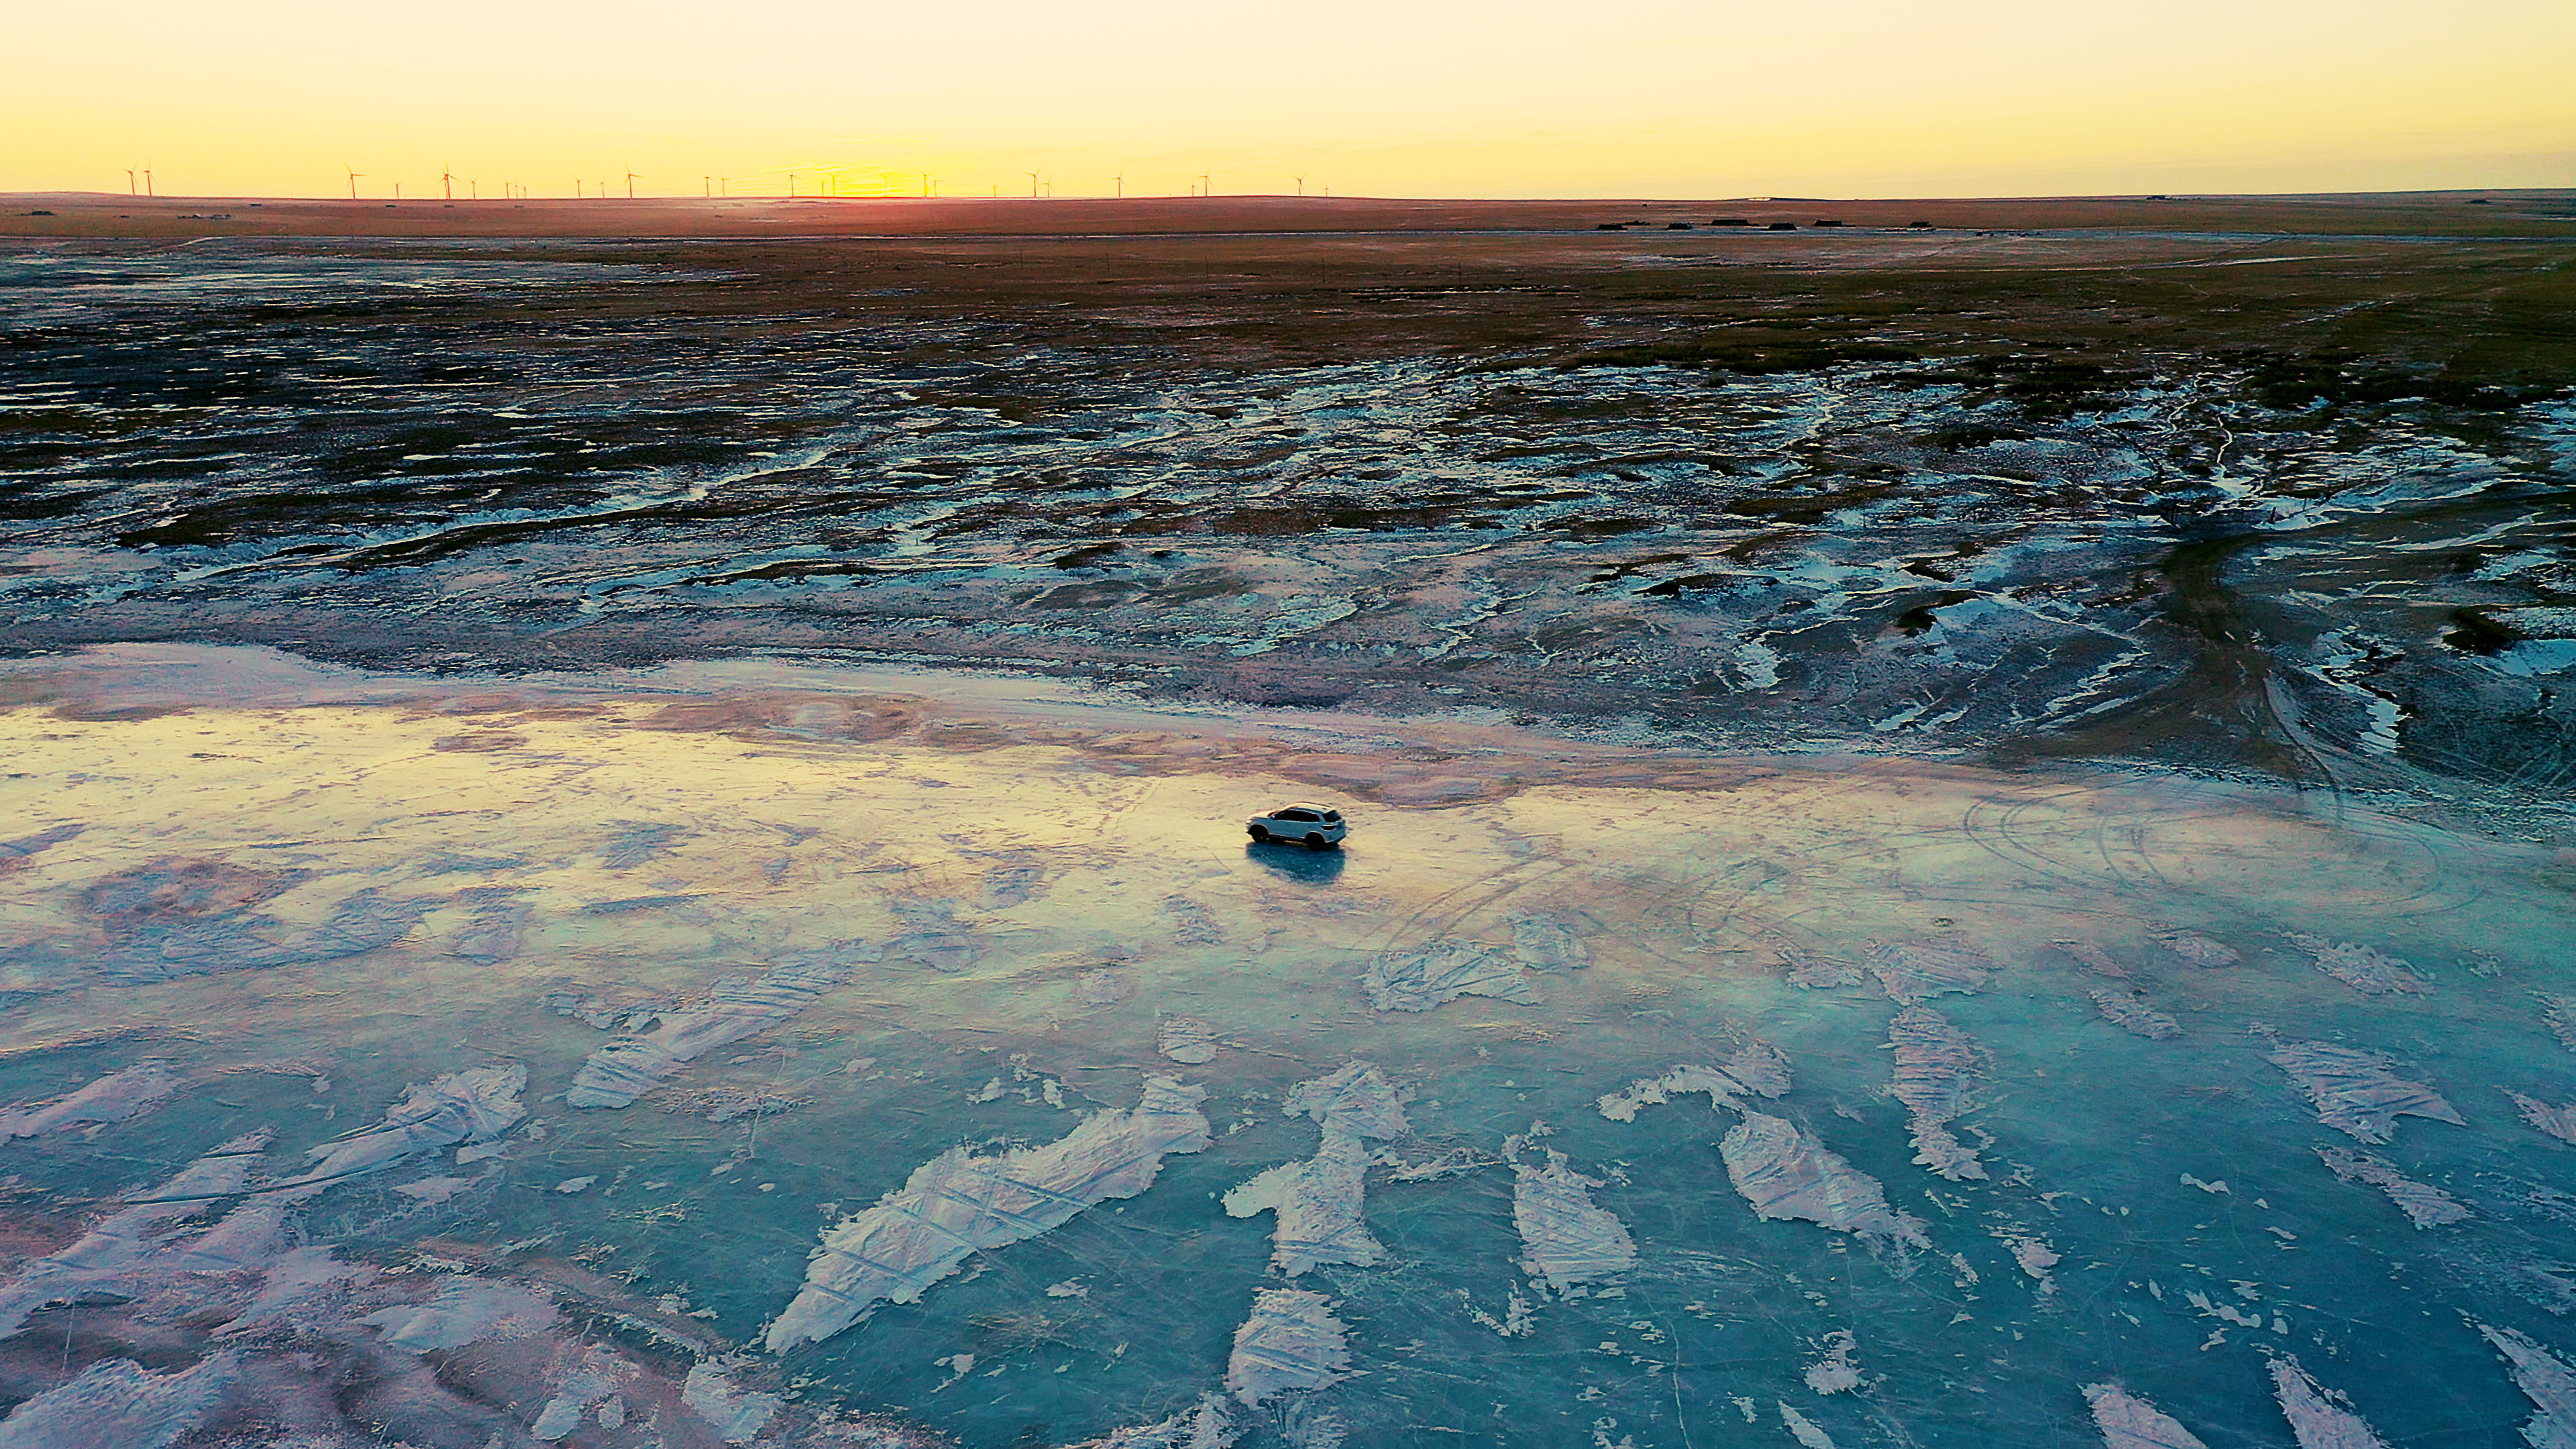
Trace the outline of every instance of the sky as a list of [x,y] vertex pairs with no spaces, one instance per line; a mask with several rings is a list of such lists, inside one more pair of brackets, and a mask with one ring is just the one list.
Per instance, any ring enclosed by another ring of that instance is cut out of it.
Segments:
[[123,190],[146,167],[161,195],[347,195],[432,196],[449,170],[457,197],[591,193],[662,195],[812,193],[827,182],[846,194],[1028,195],[1082,196],[1187,194],[1204,174],[1215,194],[1542,197],[1922,196],[2263,192],[2576,185],[2576,0],[1807,0],[1318,0],[1260,7],[1161,0],[956,0],[936,5],[804,0],[452,0],[436,6],[354,6],[310,0],[36,0],[9,21],[9,85],[0,88],[0,191]]

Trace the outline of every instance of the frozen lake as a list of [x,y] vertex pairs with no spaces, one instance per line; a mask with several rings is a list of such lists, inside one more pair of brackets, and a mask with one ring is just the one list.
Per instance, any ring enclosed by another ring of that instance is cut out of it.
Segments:
[[[2283,1444],[2568,1442],[2576,1229],[2576,1004],[2563,851],[2447,832],[2340,801],[2103,766],[2002,772],[1956,764],[1631,747],[1471,719],[1170,707],[1067,687],[743,663],[461,681],[323,668],[262,651],[125,645],[0,670],[0,991],[5,1253],[0,1362],[34,1442],[70,1442],[110,1411],[163,1435],[379,1434],[413,1443],[1150,1445]],[[1241,819],[1298,796],[1341,801],[1356,827],[1341,853],[1249,846]]]

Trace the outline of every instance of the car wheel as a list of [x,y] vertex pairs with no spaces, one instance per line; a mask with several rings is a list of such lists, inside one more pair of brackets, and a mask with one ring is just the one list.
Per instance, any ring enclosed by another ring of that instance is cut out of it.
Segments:
[[1266,828],[1258,824],[1249,826],[1248,831],[1251,840],[1257,843],[1267,843],[1270,839],[1270,833]]
[[1304,842],[1310,851],[1321,851],[1328,848],[1328,842],[1321,833],[1309,833],[1304,838]]

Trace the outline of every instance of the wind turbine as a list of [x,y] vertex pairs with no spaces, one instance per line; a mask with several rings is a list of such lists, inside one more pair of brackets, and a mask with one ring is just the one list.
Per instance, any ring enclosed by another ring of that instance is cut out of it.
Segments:
[[631,166],[625,170],[625,178],[627,190],[627,199],[635,199],[634,184],[639,174],[632,172]]
[[1035,171],[1025,173],[1029,177],[1031,184],[1030,199],[1037,199],[1039,194],[1039,173]]
[[156,195],[153,182],[153,172],[148,163],[143,170],[143,175],[145,186],[145,194],[147,198],[152,197]]
[[452,184],[454,179],[451,168],[443,165],[442,172],[439,179],[442,186],[444,200],[452,201]]
[[1123,173],[1113,178],[1117,197],[1123,200]]
[[364,173],[357,173],[344,162],[344,169],[348,174],[350,194],[350,199],[354,201],[357,199],[357,189],[355,183]]
[[1203,172],[1199,179],[1201,186],[1201,193],[1203,197],[1212,197],[1212,179],[1209,173]]
[[1045,192],[1046,199],[1052,199],[1052,181],[1050,177],[1044,182]]
[[703,199],[713,199],[713,174],[702,174]]
[[139,184],[137,180],[137,170],[133,168],[123,168],[129,179],[129,195],[140,195]]
[[479,201],[479,180],[469,178],[469,199]]
[[791,170],[787,174],[790,186],[790,197],[794,198],[797,194],[796,172]]
[[1297,195],[1301,198],[1304,194],[1304,189],[1305,176],[1301,174],[1294,177],[1297,187]]
[[935,187],[934,183],[935,173],[925,171],[921,173],[923,184],[923,195],[925,199],[932,197],[935,193]]

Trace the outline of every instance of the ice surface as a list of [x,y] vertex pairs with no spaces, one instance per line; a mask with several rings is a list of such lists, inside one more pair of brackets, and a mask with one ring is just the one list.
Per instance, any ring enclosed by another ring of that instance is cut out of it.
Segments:
[[279,1184],[282,1191],[316,1191],[344,1178],[379,1171],[419,1154],[497,1137],[526,1115],[518,1096],[527,1083],[527,1067],[513,1062],[442,1075],[427,1086],[411,1086],[380,1123],[309,1151],[317,1164],[304,1175]]
[[2542,1004],[2544,1020],[2560,1044],[2571,1051],[2576,1051],[2576,996],[2557,995],[2543,992],[2535,994]]
[[2339,1179],[2378,1186],[2419,1229],[2458,1223],[2471,1215],[2468,1209],[2439,1189],[2407,1178],[2391,1163],[2374,1155],[2334,1145],[2318,1147],[2318,1156]]
[[2389,1449],[2385,1442],[2351,1408],[2342,1394],[2323,1388],[2292,1356],[2282,1355],[2271,1359],[2270,1370],[2281,1411],[2291,1424],[2299,1449]]
[[1345,1326],[1332,1315],[1330,1302],[1321,1294],[1298,1289],[1259,1289],[1249,1316],[1235,1333],[1225,1381],[1228,1392],[1249,1408],[1288,1392],[1319,1390],[1348,1376],[1349,1361]]
[[2521,1331],[2478,1323],[2474,1325],[2506,1359],[2516,1384],[2538,1410],[2522,1427],[2523,1436],[2532,1449],[2576,1449],[2576,1370],[2564,1359]]
[[2315,959],[2318,968],[2366,995],[2425,995],[2431,988],[2406,962],[2369,947],[2348,943],[2334,942],[2312,934],[2294,933],[2288,938]]
[[2111,1384],[2090,1384],[2083,1389],[2107,1449],[2208,1449],[2202,1440],[2148,1403]]
[[380,1329],[384,1344],[416,1353],[451,1348],[488,1339],[529,1338],[551,1327],[562,1317],[554,1302],[513,1283],[468,1276],[444,1281],[427,1304],[390,1307],[358,1318],[355,1322]]
[[1554,916],[1524,916],[1512,921],[1515,953],[1524,966],[1543,971],[1580,970],[1589,965],[1589,952],[1568,922]]
[[2089,993],[2102,1017],[2132,1034],[2152,1040],[2171,1040],[2180,1034],[2180,1025],[2173,1017],[2152,1009],[2140,995],[2130,990],[2093,989]]
[[20,1403],[0,1425],[0,1449],[164,1449],[201,1422],[239,1373],[236,1357],[220,1353],[180,1373],[152,1374],[130,1359],[106,1359],[91,1365],[77,1377]]
[[2131,974],[2100,947],[2090,942],[2076,939],[2065,939],[2052,942],[2096,974],[2116,979],[2126,979]]
[[738,1444],[753,1441],[777,1413],[783,1400],[778,1395],[744,1390],[737,1385],[726,1367],[713,1359],[702,1359],[689,1370],[682,1387],[682,1402],[709,1424],[722,1442]]
[[1282,1101],[1287,1113],[1306,1115],[1329,1129],[1336,1128],[1364,1137],[1390,1141],[1412,1135],[1412,1129],[1392,1084],[1375,1065],[1355,1060],[1324,1077],[1296,1084]]
[[1888,1206],[1880,1185],[1785,1119],[1746,1110],[1743,1121],[1729,1131],[1721,1144],[1721,1154],[1734,1186],[1762,1218],[1805,1220],[1836,1230],[1868,1237],[1882,1237],[1928,1249],[1923,1222]]
[[1212,1061],[1218,1053],[1219,1047],[1214,1031],[1204,1022],[1188,1017],[1167,1017],[1159,1024],[1157,1035],[1157,1051],[1167,1059],[1186,1065],[1199,1065]]
[[1273,1236],[1273,1263],[1292,1279],[1320,1264],[1370,1265],[1383,1258],[1383,1247],[1368,1233],[1363,1219],[1364,1179],[1371,1157],[1363,1139],[1387,1140],[1411,1135],[1411,1130],[1389,1082],[1373,1064],[1353,1062],[1325,1077],[1298,1084],[1284,1098],[1285,1111],[1313,1116],[1323,1127],[1319,1148],[1311,1158],[1274,1167],[1226,1193],[1221,1202],[1228,1215],[1243,1219],[1267,1210],[1277,1213]]
[[15,1105],[0,1110],[0,1143],[15,1138],[34,1137],[73,1126],[127,1121],[174,1093],[179,1082],[170,1062],[149,1058],[137,1065],[100,1077],[72,1093],[48,1103]]
[[2560,1106],[2553,1106],[2541,1100],[2508,1089],[2507,1093],[2528,1123],[2538,1130],[2576,1146],[2576,1103]]
[[576,1108],[624,1108],[690,1060],[749,1037],[790,1018],[849,976],[849,958],[861,954],[843,947],[824,960],[778,966],[757,980],[730,979],[717,984],[704,1001],[662,1012],[657,1025],[648,1033],[612,1041],[593,1054],[580,1070],[565,1097]]
[[1889,997],[1901,1004],[1913,1004],[1945,993],[1972,994],[1990,984],[2001,967],[1984,953],[1966,946],[1920,942],[1873,943],[1869,950],[1870,967]]
[[1041,1235],[1098,1201],[1135,1196],[1150,1187],[1166,1154],[1198,1152],[1209,1144],[1209,1124],[1198,1106],[1206,1091],[1165,1077],[1148,1077],[1138,1107],[1100,1112],[1054,1143],[987,1158],[958,1147],[916,1170],[903,1188],[825,1233],[796,1299],[767,1328],[764,1339],[771,1353],[822,1340],[858,1322],[880,1301],[912,1303],[931,1285],[953,1273],[970,1254]]
[[176,1220],[195,1216],[214,1204],[242,1192],[270,1134],[260,1130],[229,1141],[201,1156],[158,1186],[126,1197],[116,1211],[94,1223],[77,1241],[53,1255],[30,1262],[0,1292],[0,1339],[15,1335],[37,1308],[96,1292],[139,1297],[151,1282],[170,1271],[186,1271],[190,1250],[172,1251],[168,1245]]
[[2305,1090],[2316,1108],[2320,1122],[2368,1144],[2389,1142],[2400,1115],[2415,1115],[2464,1126],[2466,1122],[2431,1086],[2394,1075],[2394,1058],[2379,1052],[2315,1041],[2281,1043],[2266,1056]]
[[1444,940],[1415,950],[1384,952],[1371,960],[1362,980],[1378,1010],[1426,1011],[1466,994],[1493,997],[1527,1005],[1542,1001],[1538,989],[1527,980],[1521,965],[1472,942]]
[[1824,1345],[1827,1351],[1824,1357],[1806,1367],[1802,1375],[1809,1387],[1821,1396],[1858,1389],[1863,1380],[1853,1359],[1857,1348],[1856,1334],[1846,1328],[1828,1335]]
[[1243,1432],[1232,1422],[1228,1400],[1221,1395],[1208,1394],[1195,1407],[1151,1424],[1123,1428],[1068,1449],[1230,1449]]
[[1908,1107],[1917,1161],[1949,1180],[1985,1180],[1988,1174],[1974,1151],[1957,1141],[1946,1125],[1977,1106],[1985,1071],[1974,1044],[1945,1017],[1925,1006],[1912,1005],[1901,1010],[1891,1023],[1889,1045],[1896,1056],[1892,1094]]
[[1756,1038],[1730,1056],[1725,1066],[1726,1074],[1747,1089],[1765,1098],[1779,1098],[1792,1089],[1792,1076],[1787,1058],[1771,1043]]
[[1739,1107],[1736,1094],[1747,1089],[1730,1074],[1712,1066],[1681,1064],[1659,1078],[1636,1081],[1622,1091],[1601,1096],[1595,1103],[1600,1114],[1611,1121],[1632,1122],[1641,1106],[1666,1104],[1674,1096],[1702,1092],[1708,1095],[1713,1109]]
[[1838,1449],[1836,1442],[1820,1427],[1815,1424],[1797,1409],[1783,1402],[1776,1404],[1783,1426],[1803,1449]]
[[2241,961],[2241,955],[2234,949],[2208,937],[2187,931],[2173,930],[2157,934],[2158,941],[2179,958],[2193,965],[2206,968],[2216,968],[2234,965]]
[[1571,1286],[1610,1279],[1634,1265],[1637,1255],[1629,1233],[1614,1214],[1592,1203],[1589,1193],[1603,1182],[1569,1170],[1565,1153],[1550,1149],[1543,1168],[1515,1163],[1514,1222],[1525,1250],[1519,1265],[1534,1279],[1542,1279],[1559,1294]]
[[1860,984],[1863,978],[1861,968],[1854,962],[1791,945],[1778,945],[1775,949],[1793,985],[1802,990],[1836,989]]
[[2057,1290],[2052,1270],[2063,1258],[2044,1239],[2024,1229],[2000,1227],[1992,1230],[1995,1237],[2007,1246],[2020,1270],[2035,1282],[2043,1296]]

